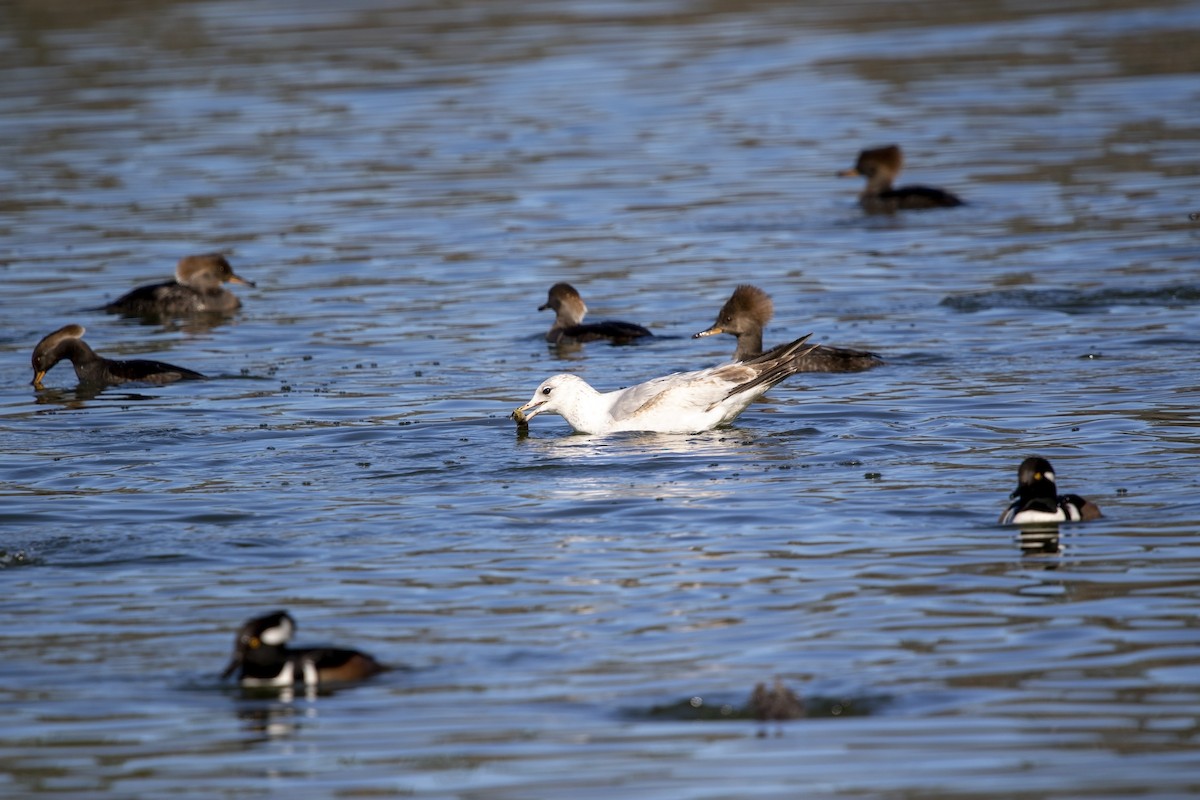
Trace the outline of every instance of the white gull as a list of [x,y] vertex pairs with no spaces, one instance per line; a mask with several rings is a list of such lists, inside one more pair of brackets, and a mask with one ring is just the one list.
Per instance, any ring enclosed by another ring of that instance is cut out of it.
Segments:
[[692,433],[710,430],[733,420],[753,401],[778,383],[797,372],[795,357],[811,333],[755,358],[692,372],[671,374],[620,390],[602,393],[574,374],[561,374],[550,377],[538,387],[530,401],[516,409],[511,416],[521,425],[543,412],[560,414],[578,433],[597,434],[625,431],[672,433]]

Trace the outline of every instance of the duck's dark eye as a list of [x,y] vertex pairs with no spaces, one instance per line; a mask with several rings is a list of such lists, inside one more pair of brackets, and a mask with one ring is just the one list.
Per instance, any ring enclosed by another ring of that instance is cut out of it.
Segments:
[[551,387],[544,387],[542,391],[543,396],[544,395],[549,395],[551,392]]

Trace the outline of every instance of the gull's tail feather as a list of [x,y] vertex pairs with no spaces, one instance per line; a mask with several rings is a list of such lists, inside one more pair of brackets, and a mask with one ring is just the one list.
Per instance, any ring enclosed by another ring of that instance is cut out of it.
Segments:
[[761,355],[741,363],[748,365],[762,365],[762,371],[753,378],[732,388],[727,394],[726,398],[749,391],[765,383],[768,389],[799,371],[797,363],[798,358],[816,349],[819,345],[811,345],[801,353],[797,353],[813,333],[809,333],[791,342],[774,348]]

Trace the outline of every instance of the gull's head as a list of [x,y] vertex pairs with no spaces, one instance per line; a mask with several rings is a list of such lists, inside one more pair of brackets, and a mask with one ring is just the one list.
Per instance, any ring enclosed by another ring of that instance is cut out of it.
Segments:
[[558,374],[547,379],[540,384],[529,401],[513,411],[512,418],[520,424],[543,412],[560,413],[577,399],[587,385],[581,378],[570,374]]

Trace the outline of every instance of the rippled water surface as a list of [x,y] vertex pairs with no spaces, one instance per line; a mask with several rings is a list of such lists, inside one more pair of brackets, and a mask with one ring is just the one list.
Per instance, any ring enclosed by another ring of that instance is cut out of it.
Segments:
[[[1200,682],[1197,320],[1200,182],[1200,4],[1193,2],[528,2],[9,2],[0,7],[0,278],[0,577],[1,581],[0,796],[595,797],[1184,797],[1200,793]],[[879,351],[888,365],[864,374],[795,376],[724,430],[690,436],[573,436],[560,417],[540,416],[521,437],[507,416],[547,375],[568,370],[605,389],[728,358],[730,336],[693,341],[737,283],[759,284],[776,300],[768,343],[796,336]],[[320,697],[246,695],[216,680],[242,620],[281,607],[294,613],[301,642],[355,645],[402,669]],[[167,278],[181,255],[220,249],[257,288],[235,287],[245,306],[231,317],[149,325],[93,310],[136,285]],[[42,335],[73,321],[101,354],[166,359],[215,377],[203,383],[81,392],[66,362],[32,389],[29,352]],[[1033,542],[995,524],[1024,455],[1052,458],[1062,486],[1097,501],[1106,519]],[[970,204],[953,210],[868,219],[854,204],[859,185],[834,177],[863,148],[896,142],[907,152],[906,179],[959,192]],[[632,319],[660,335],[636,347],[548,348],[545,290],[561,279],[577,285],[597,317]],[[763,725],[743,713],[753,686],[777,677],[804,698],[806,718]]]

